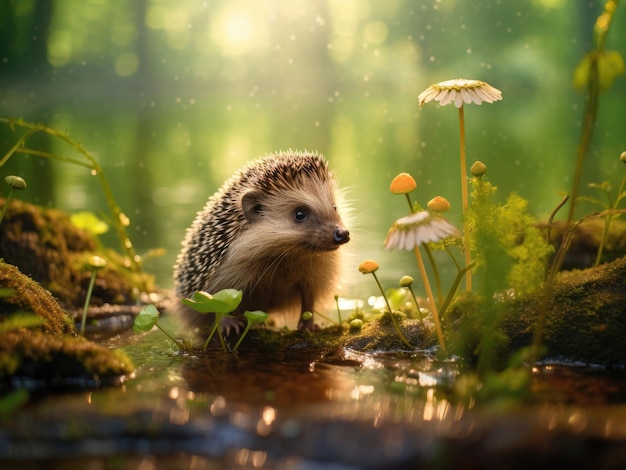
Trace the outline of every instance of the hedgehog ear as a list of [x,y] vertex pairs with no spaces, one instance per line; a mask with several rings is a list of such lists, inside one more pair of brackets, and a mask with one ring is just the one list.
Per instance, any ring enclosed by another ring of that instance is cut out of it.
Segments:
[[262,215],[263,211],[263,207],[261,203],[262,193],[255,191],[249,191],[242,196],[241,202],[244,215],[247,220],[253,222],[259,219]]

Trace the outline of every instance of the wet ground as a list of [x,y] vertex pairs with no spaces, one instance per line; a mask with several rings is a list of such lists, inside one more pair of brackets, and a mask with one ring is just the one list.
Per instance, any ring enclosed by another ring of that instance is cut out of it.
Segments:
[[111,345],[122,346],[138,367],[135,376],[122,385],[93,391],[60,390],[34,394],[28,405],[2,422],[0,437],[0,468],[188,469],[203,468],[325,468],[340,469],[367,468],[551,468],[558,464],[579,468],[623,468],[626,464],[626,374],[620,371],[609,372],[580,364],[545,363],[534,368],[531,388],[535,399],[523,405],[493,402],[490,406],[455,402],[445,393],[456,374],[455,363],[439,364],[423,352],[410,355],[380,355],[346,351],[322,357],[315,351],[268,353],[247,350],[235,355],[217,352],[206,355],[181,354],[158,330],[143,336],[128,336],[110,341]]

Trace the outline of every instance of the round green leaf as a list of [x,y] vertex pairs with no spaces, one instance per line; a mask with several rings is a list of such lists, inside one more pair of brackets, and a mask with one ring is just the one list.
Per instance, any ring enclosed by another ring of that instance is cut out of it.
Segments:
[[202,291],[196,292],[191,298],[185,299],[181,299],[183,303],[196,311],[200,313],[221,313],[223,314],[232,312],[238,307],[242,299],[242,291],[231,289],[224,289],[213,295]]
[[214,313],[226,311],[228,306],[219,300],[214,300],[213,295],[200,291],[194,294],[191,298],[185,298],[180,301],[199,313]]
[[213,299],[218,300],[222,302],[227,305],[229,309],[226,311],[220,313],[228,313],[234,311],[239,305],[241,303],[243,294],[241,290],[231,289],[224,289],[214,294]]
[[81,229],[86,230],[94,235],[98,235],[103,234],[107,232],[109,228],[108,224],[100,219],[94,214],[92,212],[82,211],[71,215],[70,219],[73,225]]
[[141,332],[145,332],[149,331],[153,328],[157,321],[159,316],[159,312],[157,308],[153,305],[149,305],[144,307],[139,314],[135,319],[133,327],[134,331]]
[[245,311],[244,314],[250,324],[261,323],[263,323],[268,318],[268,314],[260,310],[255,310],[257,311]]

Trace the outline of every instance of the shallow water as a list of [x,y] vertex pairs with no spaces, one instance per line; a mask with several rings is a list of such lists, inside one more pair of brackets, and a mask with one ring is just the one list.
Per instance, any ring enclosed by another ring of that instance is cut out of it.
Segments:
[[535,400],[524,405],[493,403],[487,406],[454,402],[447,393],[458,369],[454,363],[441,364],[429,358],[427,354],[364,354],[350,350],[324,355],[317,351],[296,349],[279,353],[243,350],[237,355],[218,352],[194,355],[181,354],[158,330],[142,336],[128,334],[111,340],[109,344],[123,347],[137,365],[136,375],[121,386],[86,392],[60,391],[39,396],[4,423],[0,432],[0,453],[9,467],[32,468],[45,460],[64,468],[178,468],[312,468],[332,465],[337,468],[374,468],[420,464],[445,468],[482,468],[487,462],[512,468],[555,462],[585,466],[604,461],[607,469],[626,462],[626,375],[620,371],[610,373],[583,365],[543,364],[534,368],[531,387]]

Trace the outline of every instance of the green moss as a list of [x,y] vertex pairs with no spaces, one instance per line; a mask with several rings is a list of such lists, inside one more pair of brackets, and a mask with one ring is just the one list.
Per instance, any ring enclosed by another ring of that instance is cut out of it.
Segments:
[[28,276],[22,274],[16,266],[0,262],[0,287],[11,288],[15,294],[0,298],[0,321],[5,320],[15,312],[30,311],[44,319],[43,330],[48,334],[58,337],[65,334],[73,336],[77,334],[74,324],[48,290],[44,289],[41,285]]
[[107,266],[99,272],[92,296],[91,305],[114,304],[134,304],[140,289],[154,290],[153,277],[129,269],[125,258],[111,250],[100,247],[94,235],[73,225],[68,214],[58,210],[41,207],[19,201],[13,201],[8,208],[0,233],[0,256],[8,263],[18,266],[22,272],[37,280],[57,298],[62,306],[70,310],[81,308],[85,299],[91,274],[85,267],[92,256],[96,254],[107,260]]
[[536,221],[527,214],[527,201],[513,192],[503,204],[497,204],[494,199],[497,188],[489,183],[485,177],[473,177],[472,182],[472,202],[468,217],[472,233],[472,248],[477,264],[477,271],[482,272],[482,292],[487,297],[512,288],[517,296],[529,295],[540,287],[545,275],[545,267],[553,248],[546,242],[542,233],[536,226]]
[[0,333],[0,388],[9,389],[16,380],[26,380],[27,385],[34,384],[45,386],[81,386],[80,381],[84,381],[84,386],[97,386],[108,383],[114,383],[121,376],[130,374],[133,370],[133,365],[129,358],[121,351],[112,351],[102,346],[78,337],[55,337],[40,331],[25,329],[19,329]]

